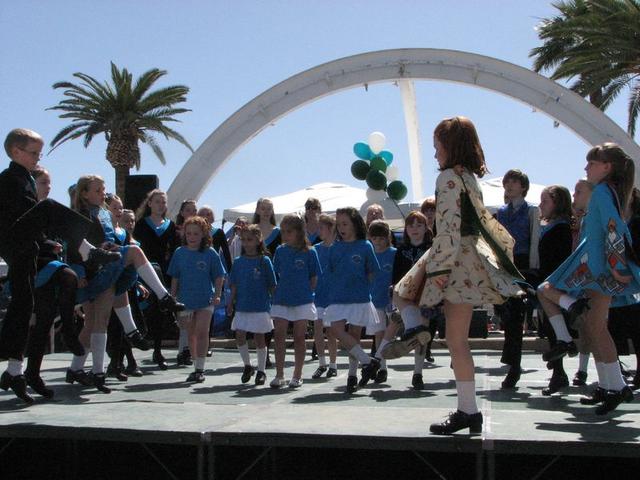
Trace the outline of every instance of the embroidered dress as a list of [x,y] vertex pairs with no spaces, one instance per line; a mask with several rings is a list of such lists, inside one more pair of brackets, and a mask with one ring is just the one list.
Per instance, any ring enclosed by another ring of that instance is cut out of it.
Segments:
[[[465,303],[477,306],[484,304],[502,304],[506,297],[519,295],[520,289],[514,281],[522,279],[513,265],[513,239],[506,230],[484,207],[480,188],[474,175],[465,171],[459,176],[452,168],[439,173],[436,184],[436,236],[431,247],[398,283],[394,289],[400,296],[424,306],[433,306],[445,299],[456,304]],[[463,222],[461,194],[466,191],[471,202],[467,208],[475,211],[476,215],[467,211],[465,218],[470,215],[478,219],[473,225]],[[433,281],[436,275],[449,274],[448,285],[441,290]]]
[[[588,212],[583,221],[581,232],[581,240],[576,250],[546,279],[554,286],[573,296],[580,296],[586,290],[594,290],[606,295],[619,298],[614,299],[612,306],[623,306],[638,302],[634,295],[640,293],[640,267],[628,258],[626,247],[632,245],[631,236],[627,225],[621,218],[616,207],[616,199],[612,190],[603,182],[594,187],[588,208]],[[616,270],[620,275],[631,276],[632,280],[627,284],[620,283],[612,275],[612,270]]]

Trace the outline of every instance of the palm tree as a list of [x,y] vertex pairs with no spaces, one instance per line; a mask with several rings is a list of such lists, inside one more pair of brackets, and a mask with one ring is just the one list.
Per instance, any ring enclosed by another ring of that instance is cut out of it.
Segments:
[[72,75],[80,80],[78,84],[67,82],[58,82],[53,85],[53,89],[63,89],[66,98],[47,110],[61,111],[60,118],[72,119],[71,123],[58,132],[50,144],[53,150],[65,142],[82,137],[86,149],[96,134],[104,133],[107,143],[106,158],[116,171],[116,193],[123,199],[125,180],[131,168],[139,169],[140,164],[139,140],[149,145],[164,166],[166,162],[165,156],[152,133],[160,133],[167,139],[174,139],[183,144],[193,152],[193,148],[182,135],[168,126],[168,122],[177,122],[174,116],[191,110],[174,106],[185,101],[189,88],[181,85],[171,86],[151,91],[150,89],[157,80],[166,75],[166,71],[155,68],[146,72],[133,82],[132,74],[125,69],[121,70],[111,61],[112,86],[108,82],[101,83],[85,73],[76,73]]
[[541,20],[537,30],[543,45],[531,50],[530,57],[534,57],[534,71],[539,72],[545,70],[551,71],[551,78],[556,80],[577,78],[570,88],[582,96],[587,97],[598,108],[605,110],[625,88],[629,88],[627,132],[634,137],[640,106],[640,0],[567,0],[552,4],[561,15]]

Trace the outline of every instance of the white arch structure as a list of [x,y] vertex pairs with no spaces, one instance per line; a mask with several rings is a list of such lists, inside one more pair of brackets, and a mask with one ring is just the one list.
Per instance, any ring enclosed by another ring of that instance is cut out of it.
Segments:
[[[637,162],[640,157],[640,148],[627,133],[601,111],[578,95],[555,82],[528,69],[490,57],[460,51],[437,49],[418,48],[374,51],[332,61],[299,73],[270,88],[246,104],[227,119],[202,143],[183,167],[168,190],[169,210],[175,214],[183,198],[199,198],[210,181],[235,152],[273,122],[302,106],[330,94],[365,84],[395,81],[400,79],[437,80],[461,83],[494,91],[525,103],[545,113],[570,129],[589,144],[593,145],[608,141],[619,143]],[[636,184],[640,172],[637,167]]]

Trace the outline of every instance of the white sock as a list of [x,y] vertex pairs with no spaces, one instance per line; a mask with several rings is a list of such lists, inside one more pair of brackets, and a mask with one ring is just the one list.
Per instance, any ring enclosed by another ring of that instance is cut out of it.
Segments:
[[590,355],[589,353],[580,353],[579,356],[579,366],[578,370],[583,372],[587,372],[588,370],[588,366]]
[[22,375],[23,373],[23,360],[15,359],[9,359],[8,362],[7,368],[6,370],[9,375],[14,376]]
[[386,370],[387,368],[387,360],[385,359],[380,359],[380,369]]
[[85,239],[83,239],[78,249],[79,252],[83,261],[87,261],[88,260],[90,251],[95,248],[92,244],[91,244]]
[[566,342],[571,342],[572,338],[568,331],[563,315],[558,314],[549,317],[549,321],[555,333],[558,340]]
[[403,321],[406,330],[414,328],[420,326],[423,322],[422,317],[420,313],[420,309],[414,305],[410,305],[401,310],[401,317]]
[[414,374],[422,375],[425,357],[426,355],[426,347],[416,348],[414,351]]
[[331,368],[337,370],[337,363],[330,363],[329,366]]
[[474,414],[478,412],[475,391],[475,381],[456,381],[456,385],[458,404],[458,410],[468,414]]
[[79,356],[74,355],[71,362],[70,369],[71,370],[75,372],[83,369],[87,358],[88,357],[88,353],[83,354],[85,355]]
[[244,365],[251,365],[250,356],[247,342],[243,345],[238,345],[237,348],[239,352]]
[[605,364],[602,362],[597,362],[596,360],[595,364],[598,376],[598,381],[599,387],[604,389],[607,390],[609,389],[608,380],[606,374],[606,370],[604,366]]
[[195,370],[205,371],[204,370],[205,368],[206,356],[204,357],[199,357],[195,358],[194,363]]
[[178,349],[178,353],[182,352],[189,347],[188,342],[188,333],[186,329],[187,328],[180,327],[179,330]]
[[379,359],[380,360],[382,360],[382,352],[386,346],[390,343],[388,339],[383,338],[380,343],[376,350],[375,357]]
[[610,363],[603,363],[608,384],[608,390],[619,391],[623,389],[627,385],[622,375],[619,363],[617,361]]
[[124,330],[124,334],[128,334],[132,332],[137,329],[136,325],[135,325],[130,306],[128,303],[127,305],[113,309],[117,316]]
[[263,372],[265,372],[266,366],[267,350],[266,346],[262,348],[257,348],[256,351],[257,355],[258,371]]
[[559,306],[564,309],[567,310],[575,303],[576,299],[566,294],[562,294],[560,297],[559,302]]
[[348,375],[351,376],[357,376],[358,361],[355,357],[349,356],[349,364]]
[[107,333],[92,333],[90,339],[90,345],[92,356],[92,372],[95,374],[100,374],[104,373],[104,358],[106,349],[107,337]]
[[322,367],[326,367],[326,356],[324,352],[322,353],[318,353],[319,366]]
[[369,364],[371,360],[369,356],[362,348],[358,343],[349,351],[350,357],[354,358],[363,365]]
[[136,269],[138,273],[142,279],[147,285],[156,295],[158,299],[161,299],[167,295],[168,293],[164,286],[158,277],[155,271],[150,263],[148,261]]

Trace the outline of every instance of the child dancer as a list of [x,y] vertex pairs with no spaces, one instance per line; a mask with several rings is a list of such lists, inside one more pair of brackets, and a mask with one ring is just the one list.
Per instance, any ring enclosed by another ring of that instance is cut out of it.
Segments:
[[[331,323],[325,323],[325,311],[329,304],[329,294],[330,282],[328,270],[329,249],[336,239],[335,220],[332,216],[321,214],[318,221],[318,230],[319,238],[323,241],[314,246],[318,255],[321,268],[321,273],[318,277],[314,301],[316,307],[318,319],[314,321],[314,342],[319,362],[319,366],[311,377],[315,379],[319,378],[326,372],[326,378],[336,377],[337,373],[337,340],[331,328]],[[329,367],[327,368],[323,329],[326,328],[329,357]]]
[[281,231],[283,243],[276,251],[273,264],[278,280],[274,295],[271,315],[274,320],[275,355],[276,363],[276,375],[270,384],[273,389],[285,386],[284,365],[286,350],[286,335],[289,322],[293,322],[295,361],[293,374],[289,384],[289,388],[297,388],[302,385],[302,369],[306,350],[305,339],[308,321],[317,320],[317,314],[313,299],[318,276],[321,272],[317,254],[314,248],[310,246],[306,236],[304,219],[296,215],[286,215],[281,222]]
[[[391,291],[393,267],[396,254],[396,248],[391,247],[391,231],[388,224],[380,220],[375,220],[368,226],[368,234],[369,240],[373,245],[376,257],[380,266],[380,270],[374,275],[371,285],[371,292],[372,302],[376,310],[379,322],[371,324],[366,327],[366,331],[367,335],[374,335],[376,345],[381,345],[385,331],[387,327],[387,313],[391,308]],[[375,380],[377,384],[386,381],[386,360],[380,359],[380,369],[377,374]]]
[[587,180],[595,185],[584,220],[582,240],[571,256],[551,275],[539,290],[539,296],[559,341],[547,356],[548,360],[560,358],[567,353],[572,353],[575,348],[557,305],[568,310],[571,319],[586,309],[582,330],[587,338],[595,359],[599,385],[592,396],[581,399],[581,403],[597,405],[595,414],[603,415],[613,410],[623,401],[630,402],[633,398],[633,392],[625,383],[621,373],[614,344],[607,326],[607,315],[612,299],[616,299],[619,307],[632,299],[634,294],[640,292],[640,268],[634,260],[629,230],[622,218],[631,198],[635,168],[633,160],[616,144],[605,143],[594,147],[587,153]]
[[184,224],[184,246],[177,249],[172,258],[169,266],[168,273],[172,278],[171,292],[188,308],[180,316],[180,320],[188,334],[189,344],[195,358],[195,371],[190,374],[186,381],[200,383],[205,380],[204,370],[209,342],[209,332],[212,314],[215,306],[220,304],[225,271],[219,256],[211,247],[210,227],[207,221],[201,217],[195,216],[186,220]]
[[[483,206],[481,190],[476,179],[487,171],[482,148],[474,125],[468,118],[459,116],[440,121],[434,132],[435,155],[441,172],[436,181],[436,234],[432,246],[394,288],[394,302],[400,311],[420,305],[433,306],[443,301],[446,321],[447,345],[450,351],[456,383],[458,407],[442,424],[431,424],[430,431],[437,434],[449,434],[468,427],[473,434],[481,432],[483,420],[476,403],[473,359],[469,348],[468,335],[474,305],[503,302],[504,298],[520,293],[512,275],[519,275],[510,258],[513,240]],[[500,246],[493,251],[491,244]],[[508,274],[503,268],[510,268]]]
[[[366,240],[366,227],[364,221],[355,208],[347,207],[336,210],[336,225],[340,240],[330,246],[328,267],[331,283],[329,296],[330,303],[325,312],[325,320],[331,323],[331,329],[349,355],[349,370],[346,393],[356,392],[358,385],[357,373],[358,361],[362,364],[362,379],[360,383],[364,386],[370,379],[374,378],[380,366],[379,360],[366,354],[360,344],[362,328],[372,323],[378,323],[378,318],[372,302],[369,287],[370,281],[380,268],[371,243]],[[349,331],[344,330],[348,321]]]
[[306,226],[306,236],[312,246],[322,241],[319,234],[319,217],[322,213],[322,209],[320,201],[318,199],[310,197],[306,201],[304,206],[305,210],[304,218]]
[[242,383],[247,383],[250,379],[254,372],[250,359],[246,337],[246,332],[252,332],[256,343],[257,363],[257,372],[254,385],[264,385],[266,379],[265,375],[267,352],[264,334],[273,331],[273,322],[270,315],[271,298],[276,282],[273,266],[262,241],[262,235],[258,225],[250,225],[240,231],[241,238],[244,254],[234,259],[233,268],[230,275],[231,297],[227,307],[227,314],[232,315],[235,308],[235,313],[231,327],[236,333],[237,346],[244,364],[244,369],[241,378]]

